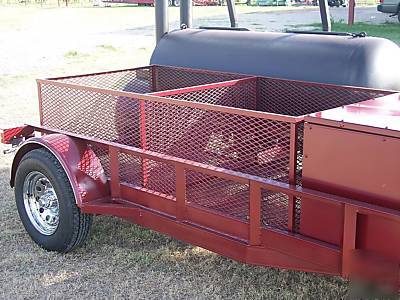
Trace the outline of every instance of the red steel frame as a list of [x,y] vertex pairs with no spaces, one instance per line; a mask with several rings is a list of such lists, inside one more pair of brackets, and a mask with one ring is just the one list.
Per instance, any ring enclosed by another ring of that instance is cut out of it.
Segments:
[[[118,216],[157,231],[168,234],[182,240],[202,247],[233,259],[252,264],[337,275],[348,277],[351,271],[351,262],[357,252],[355,248],[356,224],[357,215],[370,215],[400,222],[400,215],[399,211],[357,201],[263,178],[201,164],[119,144],[39,126],[29,126],[30,129],[47,134],[58,133],[67,135],[81,142],[108,148],[111,162],[111,175],[109,182],[111,197],[81,204],[82,211],[86,213]],[[344,231],[342,248],[327,243],[291,232],[290,227],[294,224],[293,206],[288,206],[288,232],[262,227],[260,218],[261,210],[260,200],[261,188],[288,195],[292,199],[296,198],[302,201],[315,201],[339,205],[342,209],[345,217],[343,221]],[[249,223],[242,222],[189,205],[185,200],[185,173],[191,170],[250,185],[250,214]],[[176,200],[172,200],[161,195],[150,193],[120,182],[119,177],[119,165],[116,159],[118,153],[126,153],[145,159],[167,162],[176,168]]]
[[[299,126],[303,124],[304,116],[296,117],[203,103],[183,101],[165,97],[180,93],[239,84],[258,79],[251,77],[220,83],[213,83],[196,87],[188,87],[166,92],[157,92],[148,95],[74,84],[52,80],[38,80],[40,106],[42,107],[41,87],[45,84],[65,88],[133,99],[140,102],[141,148],[49,127],[28,125],[25,130],[50,134],[57,133],[69,136],[79,144],[88,144],[106,150],[110,165],[110,174],[108,181],[110,193],[108,197],[78,204],[83,212],[87,213],[118,216],[149,228],[210,250],[233,259],[252,264],[337,275],[349,277],[353,271],[353,265],[359,257],[359,252],[356,248],[357,217],[361,215],[375,216],[400,223],[400,211],[304,188],[296,184],[298,141],[297,137]],[[289,181],[285,183],[278,181],[176,157],[147,150],[146,144],[144,102],[171,104],[185,107],[277,121],[290,122],[290,148]],[[187,172],[195,172],[249,186],[249,212],[248,221],[239,220],[217,212],[208,210],[190,203],[187,198]],[[314,238],[302,235],[295,230],[296,216],[296,201],[319,202],[328,203],[340,207],[343,217],[343,235],[341,245],[333,245]],[[144,174],[143,188],[121,181],[120,177],[121,167],[119,160],[119,154],[126,154],[141,160],[145,169],[149,160],[163,163],[172,167],[175,172],[175,197],[146,189],[147,178]],[[286,231],[262,225],[261,196],[263,190],[285,194],[288,198]],[[41,108],[41,120],[43,124],[43,117]]]

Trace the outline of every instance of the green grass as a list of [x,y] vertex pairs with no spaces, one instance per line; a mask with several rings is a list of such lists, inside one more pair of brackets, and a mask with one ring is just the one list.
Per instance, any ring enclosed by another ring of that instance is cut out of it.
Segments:
[[[333,22],[332,25],[332,31],[339,32],[366,32],[370,36],[386,38],[395,42],[400,45],[400,23],[371,24],[367,23],[361,23],[363,22],[355,23],[352,27],[342,22]],[[320,30],[322,24],[316,23],[308,26],[314,27],[316,30]]]
[[[209,299],[351,299],[351,287],[348,282],[338,277],[252,266],[233,261],[203,249],[181,242],[169,237],[116,218],[99,216],[95,218],[90,237],[84,247],[65,255],[44,251],[32,242],[19,220],[12,190],[9,186],[9,172],[12,156],[0,156],[0,299],[48,299],[83,298],[94,299]],[[0,125],[8,126],[35,122],[39,119],[35,78],[52,77],[127,68],[147,64],[153,47],[136,43],[132,37],[132,43],[120,44],[105,39],[91,49],[72,46],[62,51],[57,59],[45,64],[38,64],[31,68],[24,68],[17,56],[6,62],[14,66],[12,74],[2,74],[5,65],[0,65]],[[0,7],[0,32],[14,34],[26,30],[37,30],[47,38],[43,40],[51,45],[54,35],[63,32],[86,30],[90,32],[117,31],[140,28],[153,24],[154,10],[150,8],[134,7],[103,9],[17,9]],[[212,21],[212,15],[226,15],[226,7],[194,7],[194,18],[207,18]],[[273,8],[238,6],[237,13],[266,12]],[[179,8],[170,8],[171,20],[178,20]],[[0,43],[0,53],[5,53],[5,43]],[[38,48],[29,48],[29,52],[41,50]],[[6,147],[0,143],[0,153]],[[57,33],[44,29],[55,28]],[[50,54],[45,51],[39,55],[46,56]],[[255,25],[259,20],[252,20]]]

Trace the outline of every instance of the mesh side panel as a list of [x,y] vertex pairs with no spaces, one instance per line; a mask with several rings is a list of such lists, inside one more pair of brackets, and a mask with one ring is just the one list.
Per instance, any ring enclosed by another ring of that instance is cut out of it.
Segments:
[[143,179],[142,162],[141,158],[123,153],[119,153],[119,159],[120,171],[119,173],[120,177],[120,181],[124,183],[128,183],[139,187],[143,187]]
[[107,73],[94,75],[86,75],[62,79],[58,79],[57,81],[100,88],[140,93],[148,93],[152,91],[152,74],[150,66],[149,68],[114,72]]
[[258,85],[259,93],[258,106],[257,110],[293,116],[299,116],[354,103],[378,97],[386,95],[383,93],[377,93],[369,91],[357,90],[351,88],[336,86],[313,84],[301,82],[280,80],[268,78],[259,78]]
[[231,114],[221,112],[209,111],[170,104],[164,104],[152,102],[146,102],[145,106],[146,132],[146,145],[149,150],[191,160],[263,177],[268,177],[286,182],[289,165],[290,127],[289,123]]
[[247,222],[249,217],[249,184],[242,184],[232,181],[191,171],[187,171],[187,188],[186,193],[188,202],[216,212],[224,214]]
[[302,185],[302,178],[303,158],[303,151],[304,131],[304,124],[303,122],[301,123],[297,123],[297,153],[296,172],[296,184],[298,185]]
[[277,229],[283,230],[287,230],[288,218],[288,196],[282,193],[278,193],[266,190],[263,189],[261,193],[261,216],[263,225]]
[[301,199],[297,197],[295,199],[295,219],[294,230],[295,232],[299,232],[300,231],[300,227],[301,209]]
[[156,77],[156,91],[160,91],[180,88],[207,84],[231,80],[247,77],[247,76],[235,74],[212,72],[201,70],[178,68],[174,68],[161,66],[157,66],[155,71]]
[[256,109],[257,95],[257,85],[255,80],[253,81],[241,82],[240,84],[232,86],[225,86],[209,89],[204,89],[191,92],[184,93],[167,96],[167,97],[176,99],[212,104],[231,107],[255,110]]
[[101,165],[103,168],[105,174],[108,178],[110,175],[110,166],[109,153],[108,148],[104,147],[100,147],[96,145],[90,145],[91,148],[96,155],[97,157],[100,161]]
[[[62,82],[99,88],[139,93],[148,93],[152,92],[206,84],[242,78],[247,76],[232,74],[206,71],[162,66],[149,67],[127,70],[118,71],[100,74],[92,74],[56,79],[57,81]],[[153,72],[154,70],[155,78],[153,78]]]
[[[175,196],[176,194],[175,183],[175,178],[176,178],[174,166],[162,162],[151,160],[143,160],[144,168],[144,182],[145,180],[144,187],[145,187],[153,191],[176,197]],[[147,178],[147,184],[146,182]]]
[[78,90],[65,87],[60,87],[49,84],[42,84],[42,121],[45,126],[76,133],[133,146],[140,147],[139,116],[139,102],[130,98],[114,96],[95,92]]
[[161,162],[148,159],[140,159],[142,158],[129,154],[121,153],[119,154],[120,172],[120,181],[123,183],[127,183],[141,188],[145,188],[149,192],[157,194],[164,194],[168,196],[175,197],[176,193],[175,182],[175,170],[174,166]]

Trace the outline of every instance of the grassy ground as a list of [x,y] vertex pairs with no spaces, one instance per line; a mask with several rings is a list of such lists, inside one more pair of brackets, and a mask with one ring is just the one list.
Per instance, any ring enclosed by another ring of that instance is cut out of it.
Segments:
[[[31,241],[20,222],[17,214],[12,190],[8,185],[11,156],[0,156],[0,299],[46,299],[83,297],[92,298],[111,298],[158,299],[162,298],[187,299],[333,299],[351,298],[348,283],[340,278],[244,265],[209,252],[115,218],[107,217],[95,217],[91,235],[85,246],[72,253],[65,255],[43,251]],[[130,48],[104,40],[88,50],[79,45],[68,47],[55,61],[29,66],[21,65],[16,57],[0,66],[0,127],[5,124],[31,122],[38,120],[35,78],[115,69],[147,64],[152,48]],[[153,11],[138,7],[139,11],[115,9],[107,10],[107,14],[101,10],[82,9],[71,15],[69,10],[33,10],[0,8],[0,34],[9,32],[16,33],[33,28],[37,30],[43,27],[45,38],[52,39],[57,34],[63,38],[59,31],[68,25],[73,30],[80,30],[83,23],[90,39],[92,30],[105,27],[118,34],[118,29],[132,23],[132,31],[152,22]],[[220,14],[219,8],[196,9],[197,16]],[[3,48],[7,45],[0,42],[0,52],[5,55]],[[6,64],[16,67],[7,69],[11,72],[4,72]],[[24,45],[27,54],[33,49],[28,45]],[[177,18],[177,10],[172,10],[172,16]],[[42,53],[47,58],[48,50]],[[0,144],[0,151],[6,148]],[[242,8],[248,10],[255,8]]]
[[[395,42],[400,45],[400,23],[373,24],[361,22],[355,23],[352,27],[346,24],[341,22],[332,22],[332,31],[339,32],[366,32],[368,36],[380,37],[389,39]],[[312,24],[309,26],[317,28],[320,31],[321,24]]]

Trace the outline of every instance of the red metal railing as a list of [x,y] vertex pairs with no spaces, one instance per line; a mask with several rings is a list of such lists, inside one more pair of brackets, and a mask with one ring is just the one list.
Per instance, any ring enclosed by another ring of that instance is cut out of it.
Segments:
[[[156,204],[157,208],[167,213],[173,213],[170,201],[190,212],[190,207],[197,207],[212,214],[220,214],[231,218],[241,233],[241,238],[246,238],[247,224],[259,223],[263,226],[282,230],[297,231],[302,201],[294,195],[265,188],[261,185],[252,186],[249,180],[254,175],[258,180],[269,179],[293,185],[300,182],[301,176],[303,115],[317,111],[381,96],[382,92],[365,89],[358,89],[267,78],[255,77],[223,73],[158,66],[151,66],[135,69],[38,81],[40,97],[42,126],[109,142],[119,146],[105,147],[96,142],[92,146],[113,186],[132,186],[136,191],[150,193],[164,200]],[[113,198],[126,198],[124,193],[132,193],[132,189],[122,189],[117,193],[115,188]],[[171,162],[171,158],[187,161],[184,168],[180,163]],[[131,147],[145,151],[127,151]],[[147,156],[147,151],[160,155]],[[256,216],[254,221],[249,215]],[[178,208],[177,214],[182,215]]]

